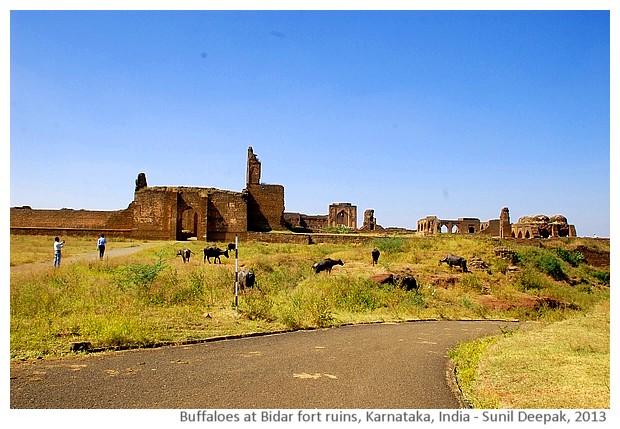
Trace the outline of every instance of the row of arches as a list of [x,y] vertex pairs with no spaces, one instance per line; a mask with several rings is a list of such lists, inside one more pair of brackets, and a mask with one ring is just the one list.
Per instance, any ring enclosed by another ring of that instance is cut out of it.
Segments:
[[443,220],[436,218],[431,218],[429,219],[423,219],[418,222],[418,231],[421,232],[436,234],[434,233],[453,234],[473,234],[479,232],[480,228],[480,222],[477,220]]

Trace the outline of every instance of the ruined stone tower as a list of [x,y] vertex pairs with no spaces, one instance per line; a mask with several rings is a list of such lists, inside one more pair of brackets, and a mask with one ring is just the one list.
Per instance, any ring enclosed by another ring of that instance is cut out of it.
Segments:
[[507,238],[511,237],[511,226],[509,212],[509,208],[505,207],[501,209],[500,218],[500,229],[499,234],[501,238]]
[[247,225],[248,231],[266,231],[284,229],[284,187],[280,185],[270,185],[261,183],[261,164],[250,145],[248,152],[245,196],[246,196],[248,213],[247,218]]
[[250,146],[248,149],[247,170],[246,179],[246,185],[256,185],[260,184],[261,168],[261,163],[253,152],[253,148]]

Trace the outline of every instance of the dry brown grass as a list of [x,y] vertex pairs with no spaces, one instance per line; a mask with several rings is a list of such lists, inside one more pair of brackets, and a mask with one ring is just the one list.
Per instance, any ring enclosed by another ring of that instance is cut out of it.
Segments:
[[[483,346],[477,369],[473,379],[460,381],[467,400],[474,408],[573,409],[606,409],[610,407],[610,324],[609,301],[597,305],[590,313],[548,325],[540,325],[529,329],[516,331],[500,339],[487,342],[488,348]],[[470,345],[462,345],[464,355],[471,355]],[[457,362],[463,357],[456,356]]]

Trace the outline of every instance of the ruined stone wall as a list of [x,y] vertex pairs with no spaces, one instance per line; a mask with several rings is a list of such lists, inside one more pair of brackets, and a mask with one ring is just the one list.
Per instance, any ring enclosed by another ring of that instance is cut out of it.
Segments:
[[179,187],[147,187],[136,191],[134,201],[134,219],[132,236],[138,238],[174,240],[182,240],[193,237],[199,240],[215,241],[228,240],[236,234],[245,233],[247,229],[247,205],[242,193],[220,190],[213,188]]
[[133,207],[133,225],[132,238],[159,240],[176,240],[177,236],[177,192],[171,189],[159,187],[155,188],[146,187],[135,192]]
[[125,210],[109,211],[75,210],[71,209],[47,210],[10,207],[10,227],[11,233],[22,234],[35,234],[48,235],[67,234],[96,235],[103,233],[109,236],[125,236],[131,232],[132,224],[132,211],[131,206]]
[[492,236],[492,237],[496,237],[500,236],[501,230],[501,223],[499,219],[494,219],[486,222],[481,222],[480,229],[479,233]]
[[284,213],[284,219],[286,227],[294,230],[299,229],[311,231],[319,231],[327,226],[327,215],[309,215],[298,213]]
[[417,226],[419,234],[425,234],[429,235],[441,233],[456,234],[473,234],[481,232],[482,225],[479,219],[475,218],[460,218],[456,220],[448,220],[440,219],[435,216],[428,216],[428,217],[418,220]]
[[247,227],[248,231],[261,231],[280,230],[284,229],[284,187],[280,185],[272,185],[258,184],[260,185],[249,184],[246,189],[247,195]]
[[206,238],[203,234],[198,236],[198,240],[206,239],[206,241],[229,241],[234,239],[235,235],[241,235],[246,233],[247,229],[247,204],[241,193],[225,191],[215,191],[208,194],[207,227]]
[[500,231],[499,236],[503,238],[507,238],[511,236],[511,225],[509,211],[508,207],[503,207],[500,213]]
[[374,209],[368,209],[364,211],[364,218],[362,227],[358,230],[361,232],[381,232],[385,231],[385,228],[378,224],[376,219],[374,216]]

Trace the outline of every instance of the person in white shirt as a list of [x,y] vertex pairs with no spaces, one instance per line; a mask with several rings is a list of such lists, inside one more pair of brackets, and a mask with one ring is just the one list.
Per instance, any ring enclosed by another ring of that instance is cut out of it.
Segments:
[[64,246],[65,242],[64,240],[60,241],[59,237],[55,237],[54,242],[54,267],[58,267],[60,266],[61,256],[61,248]]

